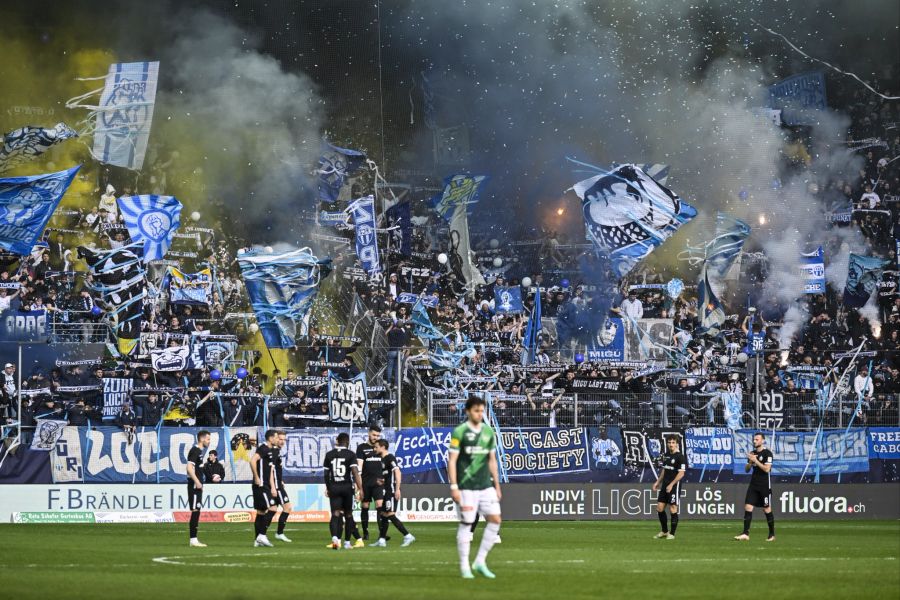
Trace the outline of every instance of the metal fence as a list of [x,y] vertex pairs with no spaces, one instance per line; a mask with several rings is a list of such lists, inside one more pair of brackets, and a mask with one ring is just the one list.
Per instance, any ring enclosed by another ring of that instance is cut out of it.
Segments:
[[50,312],[49,329],[49,342],[54,343],[104,343],[112,339],[111,327],[104,321],[97,321],[89,311],[81,311],[59,310]]
[[[560,398],[535,396],[531,400],[518,396],[491,395],[491,409],[495,421],[502,426],[552,427],[557,426],[600,426],[613,425],[632,428],[700,426],[727,426],[726,401],[718,394],[655,392],[646,394],[616,393],[583,393],[564,395]],[[758,398],[749,394],[742,395],[740,407],[740,423],[742,427],[779,430],[794,429],[802,430],[816,428],[821,423],[826,427],[869,426],[900,426],[900,394],[876,395],[860,404],[855,396],[835,397],[830,406],[820,406],[814,392],[792,393],[769,392]],[[426,388],[428,426],[454,426],[464,419],[465,396],[457,396],[432,388]]]

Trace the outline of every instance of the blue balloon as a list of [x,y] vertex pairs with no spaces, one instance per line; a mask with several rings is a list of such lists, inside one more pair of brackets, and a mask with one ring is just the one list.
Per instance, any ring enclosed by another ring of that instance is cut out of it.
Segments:
[[99,316],[103,313],[102,309],[98,306],[94,305],[91,309],[91,314],[94,316]]
[[249,373],[247,369],[243,367],[239,367],[236,371],[236,376],[238,379],[242,379],[248,376]]
[[570,284],[570,281],[567,279],[563,279],[561,282],[561,286],[564,288],[568,288]]
[[739,191],[739,198],[742,200],[747,200],[749,196],[749,194],[747,190],[743,189]]
[[222,372],[217,369],[214,369],[210,371],[210,379],[214,381],[220,380],[222,376]]
[[574,357],[574,358],[576,364],[580,364],[584,362],[585,358],[583,354],[581,353],[576,353]]

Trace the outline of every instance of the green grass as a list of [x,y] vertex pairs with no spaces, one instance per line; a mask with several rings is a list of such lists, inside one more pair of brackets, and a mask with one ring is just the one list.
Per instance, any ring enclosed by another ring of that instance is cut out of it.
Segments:
[[[777,542],[765,543],[765,521],[757,514],[750,543],[732,541],[739,528],[738,522],[681,522],[676,541],[654,540],[658,521],[558,523],[509,522],[502,525],[502,544],[495,548],[487,561],[498,579],[465,581],[458,578],[454,524],[415,524],[412,529],[418,540],[412,547],[400,549],[397,531],[388,549],[327,550],[327,524],[290,524],[287,532],[295,541],[268,549],[252,548],[252,524],[201,524],[200,539],[210,546],[204,549],[187,547],[187,525],[1,525],[0,587],[4,598],[99,598],[172,600],[176,598],[386,598],[393,600],[412,598],[643,598],[892,598],[900,598],[900,522],[779,522]],[[472,558],[481,534],[481,527],[473,545]]]

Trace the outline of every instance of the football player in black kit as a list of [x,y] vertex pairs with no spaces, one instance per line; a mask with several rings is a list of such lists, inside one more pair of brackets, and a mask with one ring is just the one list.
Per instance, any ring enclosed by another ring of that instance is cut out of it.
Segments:
[[[323,462],[326,493],[329,499],[331,511],[330,528],[332,539],[331,548],[336,550],[340,548],[340,540],[344,521],[348,531],[355,527],[352,514],[354,495],[353,487],[355,483],[357,489],[356,496],[358,500],[361,496],[362,482],[354,453],[349,450],[350,436],[346,433],[342,433],[337,436],[336,447],[329,451],[326,455]],[[345,548],[351,548],[350,541],[345,541]]]
[[376,453],[382,460],[382,471],[383,503],[378,512],[379,540],[370,545],[374,547],[387,547],[386,535],[388,528],[391,523],[404,535],[402,547],[408,546],[414,542],[415,538],[398,518],[395,513],[400,497],[400,488],[402,477],[396,458],[388,452],[389,444],[388,440],[379,439],[375,444]]
[[[670,436],[666,437],[667,445],[667,451],[663,457],[663,464],[658,478],[652,487],[653,491],[659,491],[657,501],[657,511],[662,531],[656,535],[656,539],[675,539],[675,533],[679,522],[678,507],[681,489],[680,481],[685,475],[687,462],[684,456],[679,450],[679,444],[677,436]],[[667,504],[671,513],[671,529],[668,525],[666,510]]]
[[361,475],[363,484],[361,505],[360,506],[363,540],[369,540],[368,528],[370,503],[374,500],[376,507],[376,511],[380,512],[383,504],[383,488],[380,482],[382,478],[382,461],[375,451],[375,444],[381,437],[381,428],[376,425],[371,425],[368,431],[368,441],[358,445],[356,452],[357,462]]
[[187,477],[188,505],[191,511],[189,527],[190,540],[189,545],[193,547],[207,547],[197,539],[198,527],[203,496],[203,485],[201,479],[203,471],[203,456],[210,443],[210,431],[202,430],[197,433],[197,444],[191,448],[188,454],[187,471]]
[[754,433],[753,442],[754,449],[747,454],[747,462],[745,466],[745,472],[752,470],[750,483],[745,498],[744,528],[742,533],[733,539],[741,541],[748,541],[754,507],[761,507],[766,517],[769,535],[766,541],[770,542],[775,541],[774,517],[771,505],[772,492],[771,483],[771,471],[773,464],[773,453],[765,447],[765,438],[763,433]]
[[253,476],[253,483],[252,487],[254,506],[257,512],[255,523],[255,531],[256,535],[254,546],[272,547],[273,545],[267,538],[266,532],[277,511],[279,502],[275,466],[274,450],[278,443],[277,430],[270,429],[265,432],[265,442],[258,445],[256,452],[251,459],[250,465]]
[[283,471],[281,454],[286,444],[286,432],[278,429],[276,438],[277,444],[273,451],[276,482],[276,487],[278,502],[281,507],[281,512],[278,518],[277,532],[275,536],[276,540],[289,543],[293,541],[284,534],[285,527],[292,509],[290,498],[285,489],[283,478]]

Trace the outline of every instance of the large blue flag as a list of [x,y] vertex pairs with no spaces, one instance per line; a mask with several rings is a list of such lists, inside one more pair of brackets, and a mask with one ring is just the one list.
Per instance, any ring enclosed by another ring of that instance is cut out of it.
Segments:
[[117,202],[132,241],[143,248],[143,262],[163,259],[180,224],[181,203],[173,196],[140,195],[119,198]]
[[714,336],[718,334],[722,325],[724,324],[726,317],[723,306],[711,288],[708,277],[707,266],[704,265],[698,285],[698,308],[700,320],[700,332],[709,335]]
[[459,174],[445,179],[443,192],[431,199],[432,207],[448,222],[453,218],[457,206],[471,204],[477,201],[477,197],[480,185],[486,180],[486,176],[475,176]]
[[889,264],[890,260],[874,257],[862,256],[850,253],[848,273],[843,300],[845,305],[851,308],[861,308],[866,304],[877,285],[883,271]]
[[573,186],[574,191],[581,198],[587,236],[594,244],[599,253],[609,256],[615,273],[619,277],[625,276],[642,260],[686,223],[696,216],[697,211],[671,191],[660,184],[635,165],[623,165],[611,172],[598,175],[582,181]]
[[423,302],[419,301],[414,306],[411,312],[411,320],[413,327],[413,333],[424,343],[430,340],[439,340],[444,338],[444,335],[433,325]]
[[43,153],[56,143],[79,135],[64,123],[60,122],[51,128],[28,126],[17,129],[6,134],[3,138],[0,148],[0,172],[12,167],[30,160]]
[[158,80],[159,62],[147,62],[110,64],[99,106],[90,107],[96,115],[92,155],[101,162],[139,171],[142,167],[151,129]]
[[355,201],[346,209],[353,217],[354,223],[356,252],[362,267],[365,272],[370,275],[381,271],[377,241],[374,202],[374,196],[368,196]]
[[320,281],[330,273],[330,259],[319,260],[307,247],[282,254],[261,253],[254,250],[237,255],[251,305],[257,317],[257,321],[265,342],[269,348],[289,348],[294,346],[296,337],[306,335],[309,314],[315,299]]
[[503,314],[508,314],[521,313],[524,309],[522,297],[522,292],[520,287],[517,286],[513,287],[495,287],[494,293],[495,297],[495,312]]
[[366,163],[366,154],[356,150],[341,148],[324,142],[325,149],[320,157],[317,172],[319,176],[318,186],[318,199],[323,202],[335,202],[338,197],[347,177],[351,175]]
[[404,256],[410,256],[412,251],[412,233],[411,210],[410,201],[404,201],[396,204],[388,209],[385,213],[388,227],[390,230],[392,246],[399,249],[399,253]]
[[740,220],[720,212],[717,216],[716,237],[706,245],[706,261],[710,271],[723,278],[741,251],[746,240],[750,234],[751,230],[748,224]]
[[542,329],[541,312],[541,295],[539,287],[535,293],[535,302],[524,333],[523,340],[523,346],[525,350],[523,354],[522,361],[523,365],[529,365],[534,362],[538,345],[540,333]]
[[800,262],[801,277],[805,280],[805,294],[824,294],[826,290],[824,255],[823,249],[820,245],[815,252],[809,253],[801,253]]
[[22,177],[0,178],[0,247],[14,254],[25,255],[31,252],[78,170],[80,166],[50,174]]

